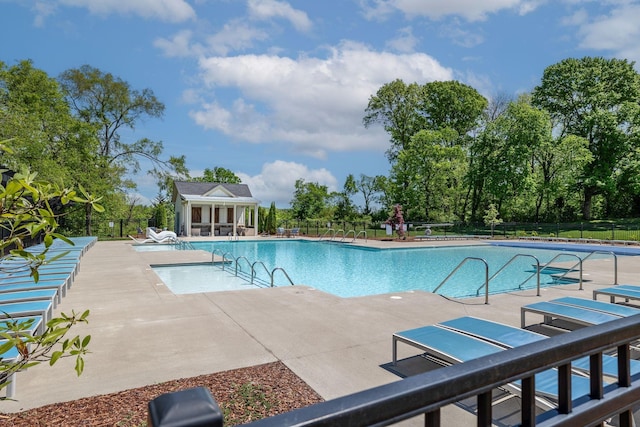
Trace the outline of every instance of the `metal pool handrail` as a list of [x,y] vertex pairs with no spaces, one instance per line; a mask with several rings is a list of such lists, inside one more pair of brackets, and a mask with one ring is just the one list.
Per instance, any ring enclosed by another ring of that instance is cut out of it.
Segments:
[[583,262],[592,256],[599,253],[602,254],[609,254],[613,256],[614,260],[614,281],[613,285],[618,285],[618,261],[616,253],[612,251],[608,251],[598,250],[599,251],[594,251],[592,252],[584,258],[582,259],[582,263]]
[[274,275],[276,271],[281,271],[289,281],[293,287],[295,285],[292,280],[283,268],[279,267],[277,267],[273,269],[271,273],[271,287],[274,287]]
[[467,257],[462,260],[458,266],[431,292],[435,294],[440,288],[468,261],[474,260],[479,261],[483,263],[485,267],[485,304],[488,304],[489,292],[489,285],[488,287],[489,279],[489,269],[487,261],[481,258],[473,257]]
[[332,232],[334,233],[331,236],[330,241],[335,235],[335,230],[331,228],[329,228],[323,235],[319,237],[319,240],[321,240]]
[[343,234],[343,236],[341,240],[341,242],[344,242],[349,235],[349,234],[353,233],[354,237],[353,240],[355,240],[355,230],[350,230],[345,233],[347,234]]
[[537,296],[540,296],[540,264],[539,260],[535,256],[528,254],[516,254],[510,259],[497,271],[489,278],[487,282],[479,287],[476,291],[476,296],[478,296],[480,291],[484,285],[488,286],[488,283],[492,280],[499,274],[509,265],[519,257],[530,257],[534,259],[536,263],[536,272],[525,280],[519,285],[519,288],[522,289],[522,285],[531,279],[535,274],[537,277]]
[[238,269],[239,261],[243,259],[244,259],[251,268],[253,268],[252,264],[251,263],[247,258],[243,256],[239,256],[239,257],[235,259],[235,276],[238,276]]
[[367,234],[366,230],[362,230],[357,233],[358,234],[354,237],[353,241],[354,241],[362,234],[364,234],[364,240],[367,241]]
[[[560,253],[547,262],[543,268],[543,270],[547,267],[554,261],[559,258],[563,256],[572,256],[578,259],[578,263],[575,265],[579,265],[579,290],[583,290],[583,263],[582,265],[583,260],[578,255],[569,253]],[[558,277],[563,277],[567,275],[573,268],[567,270],[564,274],[563,274]]]
[[215,255],[218,254],[222,259],[223,264],[225,260],[224,254],[226,253],[219,249],[212,248],[211,251],[212,256],[211,260],[212,264],[215,263]]
[[250,283],[254,285],[254,279],[256,276],[255,265],[262,265],[266,272],[269,276],[271,280],[271,282],[273,282],[272,275],[269,271],[265,264],[261,261],[255,261],[251,266],[251,279]]

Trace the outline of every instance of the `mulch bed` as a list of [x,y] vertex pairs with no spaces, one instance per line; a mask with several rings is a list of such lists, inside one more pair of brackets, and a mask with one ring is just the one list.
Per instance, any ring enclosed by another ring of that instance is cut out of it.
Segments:
[[0,425],[15,427],[54,426],[146,426],[148,417],[148,402],[163,394],[198,387],[205,387],[209,389],[225,416],[225,426],[235,425],[293,410],[319,402],[324,400],[281,362],[272,363],[189,378],[176,380],[110,394],[85,398],[73,401],[53,404],[17,413],[0,413]]

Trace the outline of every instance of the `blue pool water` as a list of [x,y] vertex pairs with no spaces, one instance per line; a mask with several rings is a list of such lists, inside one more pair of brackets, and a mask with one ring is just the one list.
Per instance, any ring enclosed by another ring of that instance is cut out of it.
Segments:
[[[277,267],[283,268],[295,283],[310,286],[341,297],[350,297],[417,290],[432,291],[467,257],[480,257],[488,262],[490,276],[515,255],[525,253],[535,256],[542,265],[560,253],[565,254],[556,262],[569,262],[571,267],[577,262],[577,258],[567,254],[576,254],[583,259],[588,253],[525,248],[515,248],[491,246],[471,246],[395,249],[373,249],[333,243],[302,240],[256,241],[192,242],[195,248],[226,255],[226,259],[245,258],[239,262],[240,269],[248,273],[251,264],[257,261],[264,263],[268,272]],[[485,279],[483,263],[469,260],[437,293],[452,297],[463,297],[476,296]],[[498,293],[516,290],[524,283],[523,288],[535,288],[534,259],[530,257],[519,257],[507,269],[490,282],[490,293]],[[275,285],[290,285],[280,272],[275,273]],[[256,268],[259,279],[268,282],[268,275],[259,264]],[[541,286],[552,285],[552,276],[543,274],[541,278]],[[484,289],[480,289],[480,295],[484,295]]]

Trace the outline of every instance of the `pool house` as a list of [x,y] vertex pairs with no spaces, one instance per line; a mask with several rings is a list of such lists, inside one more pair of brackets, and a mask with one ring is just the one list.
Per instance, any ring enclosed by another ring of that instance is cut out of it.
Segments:
[[175,230],[181,236],[191,237],[198,236],[256,236],[257,232],[259,200],[253,197],[249,188],[246,184],[174,181],[173,195],[172,199],[175,209]]

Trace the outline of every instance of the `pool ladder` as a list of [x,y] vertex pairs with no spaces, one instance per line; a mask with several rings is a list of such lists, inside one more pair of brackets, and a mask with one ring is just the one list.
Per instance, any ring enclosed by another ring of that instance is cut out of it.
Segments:
[[552,268],[550,264],[562,257],[570,256],[578,259],[577,263],[573,266],[569,268],[561,275],[554,275],[555,280],[563,279],[570,273],[576,271],[576,267],[579,267],[579,290],[583,290],[583,262],[596,254],[609,254],[613,256],[614,262],[614,285],[618,285],[618,270],[617,255],[611,251],[593,251],[584,258],[580,258],[578,255],[574,254],[561,253],[552,258],[549,262],[541,266],[540,262],[535,256],[528,254],[516,254],[510,259],[491,276],[489,278],[489,269],[487,261],[481,258],[475,257],[465,257],[431,293],[435,293],[464,265],[469,261],[478,261],[484,263],[484,268],[485,278],[483,283],[476,291],[476,296],[480,296],[480,292],[484,287],[485,293],[485,304],[489,304],[489,287],[490,281],[503,272],[512,262],[521,257],[529,257],[534,259],[535,263],[535,272],[521,283],[517,288],[522,289],[524,284],[536,276],[536,288],[537,296],[541,296],[540,289],[540,274],[547,268]]
[[355,230],[350,230],[345,233],[342,229],[336,231],[336,230],[330,228],[321,236],[320,236],[318,240],[322,240],[328,237],[328,241],[337,241],[336,238],[340,233],[341,238],[339,242],[345,242],[349,235],[353,233],[353,239],[349,242],[351,243],[355,242],[361,235],[364,235],[364,240],[367,241],[367,234],[366,230],[361,230],[357,234]]
[[[280,267],[275,267],[273,270],[269,271],[265,264],[259,260],[252,263],[245,257],[241,256],[234,258],[232,254],[228,252],[222,252],[221,250],[212,248],[212,264],[220,263],[222,271],[225,271],[225,265],[230,264],[235,265],[234,270],[234,276],[244,278],[249,275],[249,284],[253,285],[261,282],[271,287],[275,287],[275,273],[280,271],[291,285],[296,285],[284,269]],[[269,278],[268,282],[261,280],[257,277],[257,267],[261,267],[265,271]],[[240,265],[240,261],[245,261],[250,268],[250,273],[244,273]],[[216,262],[215,258],[216,254],[220,257],[221,261]]]

